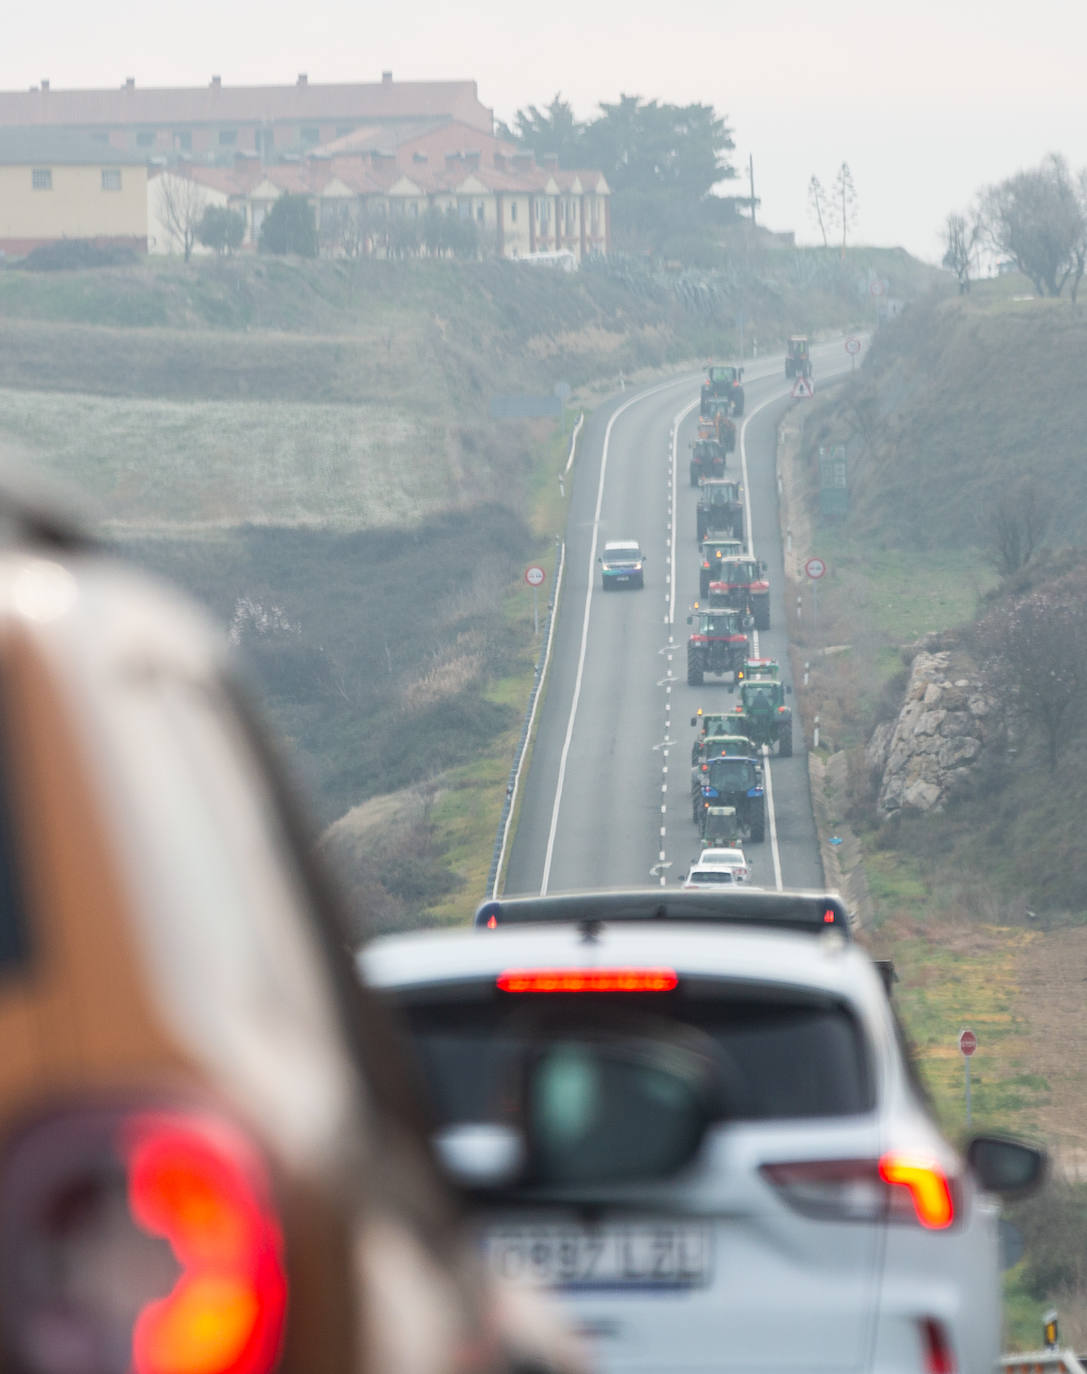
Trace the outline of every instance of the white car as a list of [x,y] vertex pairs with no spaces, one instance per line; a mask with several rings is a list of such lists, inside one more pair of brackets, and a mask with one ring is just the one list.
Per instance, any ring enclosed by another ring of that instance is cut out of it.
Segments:
[[990,1374],[999,1353],[1001,1285],[996,1192],[1025,1193],[1041,1179],[1045,1155],[1015,1142],[977,1136],[962,1155],[941,1135],[911,1071],[883,977],[852,939],[842,902],[831,895],[759,891],[739,886],[717,893],[652,890],[492,901],[479,908],[476,931],[425,932],[376,940],[358,956],[366,980],[400,1007],[418,1049],[438,1126],[435,1142],[448,1167],[479,1201],[480,1244],[496,1273],[556,1289],[604,1371],[728,1372],[931,1371]]
[[637,541],[629,540],[606,541],[602,553],[598,558],[602,571],[602,589],[609,590],[621,586],[644,587],[644,572],[645,556]]
[[714,890],[720,887],[750,881],[751,869],[742,850],[738,848],[713,848],[707,847],[691,866],[684,880],[684,888]]

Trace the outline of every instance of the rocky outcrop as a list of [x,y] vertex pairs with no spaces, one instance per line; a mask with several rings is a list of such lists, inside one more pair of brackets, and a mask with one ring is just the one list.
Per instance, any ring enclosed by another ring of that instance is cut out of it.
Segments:
[[951,677],[952,652],[922,650],[914,656],[903,705],[896,720],[878,725],[866,749],[866,760],[872,772],[880,777],[878,809],[883,819],[907,810],[926,812],[942,808],[951,793],[965,785],[994,733],[994,702],[977,681],[967,676]]

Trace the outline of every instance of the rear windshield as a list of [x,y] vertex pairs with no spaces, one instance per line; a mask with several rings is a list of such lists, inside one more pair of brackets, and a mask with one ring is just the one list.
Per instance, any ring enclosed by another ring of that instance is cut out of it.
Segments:
[[693,999],[681,992],[645,995],[495,995],[484,1001],[408,1005],[405,1009],[422,1064],[436,1125],[503,1120],[523,1056],[534,1045],[551,1039],[595,1035],[621,1021],[623,1032],[636,1026],[639,1034],[701,1031],[719,1066],[723,1120],[765,1120],[849,1116],[872,1109],[874,1098],[862,1037],[853,1016],[841,1003],[787,999],[776,988],[765,998],[753,999],[747,989],[740,995]]

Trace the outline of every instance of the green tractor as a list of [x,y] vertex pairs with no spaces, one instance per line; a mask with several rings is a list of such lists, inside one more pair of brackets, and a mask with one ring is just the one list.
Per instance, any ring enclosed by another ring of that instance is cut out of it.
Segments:
[[702,760],[702,740],[712,736],[732,735],[736,733],[735,722],[740,708],[727,712],[705,713],[700,707],[696,714],[690,718],[690,723],[697,731],[691,752],[691,765]]
[[744,537],[744,509],[741,483],[733,478],[704,479],[699,486],[696,515],[697,539],[700,543],[710,535],[719,535],[742,541]]
[[791,694],[791,688],[770,676],[750,678],[737,677],[741,703],[735,719],[742,724],[742,729],[758,747],[776,748],[780,757],[789,757],[793,755],[792,710],[786,703],[786,697]]
[[703,834],[703,813],[711,807],[730,807],[735,809],[743,838],[759,843],[765,839],[766,809],[763,768],[759,759],[728,756],[708,760],[699,767],[700,779],[697,792],[692,781],[692,817]]
[[725,720],[730,728],[730,733],[718,732],[697,737],[692,750],[692,764],[697,766],[711,757],[728,756],[752,757],[758,752],[751,738],[732,729],[743,722],[740,713],[731,713]]
[[707,379],[701,386],[700,414],[704,416],[709,413],[708,407],[711,401],[724,398],[729,404],[730,414],[741,417],[744,412],[744,390],[742,384],[743,368],[723,365],[710,365],[707,372]]
[[742,848],[743,828],[736,808],[732,806],[711,806],[702,809],[700,828],[701,843],[703,848]]

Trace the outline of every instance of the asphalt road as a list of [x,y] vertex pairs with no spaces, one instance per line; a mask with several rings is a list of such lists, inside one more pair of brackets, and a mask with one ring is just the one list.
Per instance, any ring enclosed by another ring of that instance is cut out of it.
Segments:
[[[547,688],[502,891],[507,895],[677,882],[700,849],[690,810],[690,719],[698,707],[727,709],[736,702],[725,680],[709,677],[701,689],[686,686],[686,616],[698,593],[695,493],[687,478],[688,441],[694,433],[702,372],[617,398],[592,414],[579,441],[567,530],[566,572]],[[777,355],[746,365],[746,411],[728,470],[744,480],[749,546],[767,564],[771,583],[771,629],[753,634],[753,653],[778,658],[789,681],[782,542],[777,522],[776,427],[791,397],[781,358]],[[797,723],[793,758],[766,760],[768,819],[766,842],[748,847],[754,882],[767,887],[819,886],[824,879],[810,807],[806,749]],[[602,592],[596,558],[606,539],[638,538],[647,557],[645,589]],[[813,349],[815,384],[850,366],[840,340]]]

